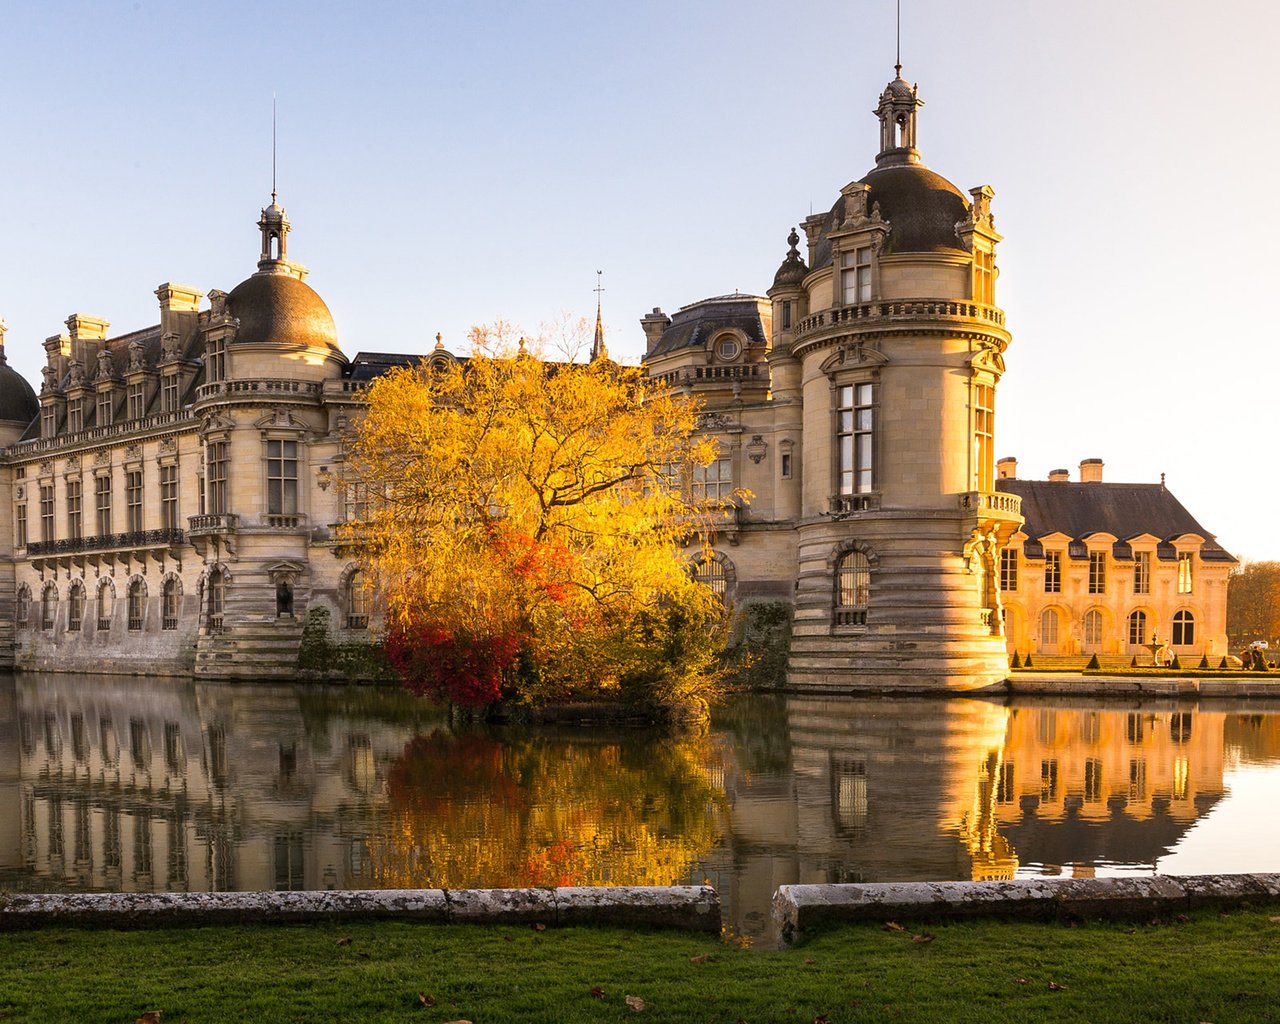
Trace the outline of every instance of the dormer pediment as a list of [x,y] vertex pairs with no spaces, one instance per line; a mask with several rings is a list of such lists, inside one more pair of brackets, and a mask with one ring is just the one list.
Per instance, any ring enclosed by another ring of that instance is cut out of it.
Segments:
[[881,351],[858,342],[839,345],[821,365],[821,371],[830,376],[844,370],[858,369],[875,370],[888,364],[889,360]]
[[1059,531],[1054,531],[1039,538],[1041,544],[1047,547],[1066,547],[1073,539],[1068,535]]

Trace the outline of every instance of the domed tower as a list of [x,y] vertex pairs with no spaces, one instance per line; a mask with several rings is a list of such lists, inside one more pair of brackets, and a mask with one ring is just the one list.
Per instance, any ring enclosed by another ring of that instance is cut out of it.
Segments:
[[784,264],[769,297],[804,311],[788,331],[775,305],[775,353],[784,348],[797,364],[803,403],[804,477],[797,530],[798,568],[790,682],[797,687],[853,689],[891,684],[906,689],[970,688],[996,682],[1006,676],[1006,657],[995,569],[997,552],[1020,524],[1019,503],[995,492],[992,444],[996,390],[1010,336],[994,297],[996,232],[990,210],[991,189],[984,186],[965,194],[923,164],[918,147],[919,89],[903,80],[899,69],[879,100],[880,151],[870,172],[843,188],[831,211],[805,220],[809,261],[801,278],[799,255]]
[[24,378],[8,365],[4,347],[6,325],[0,320],[0,446],[6,446],[15,442],[27,429],[39,413],[39,403],[32,387]]

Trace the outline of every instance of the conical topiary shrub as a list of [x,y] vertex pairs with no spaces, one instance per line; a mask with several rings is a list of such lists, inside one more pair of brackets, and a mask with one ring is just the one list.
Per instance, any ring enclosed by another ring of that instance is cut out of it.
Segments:
[[1131,668],[1137,668],[1138,666],[1136,655],[1132,657],[1130,665]]
[[1090,659],[1086,667],[1086,670],[1096,670],[1100,669],[1100,664],[1096,652],[1095,652]]
[[1181,670],[1183,666],[1182,665],[1179,656],[1175,653],[1172,661],[1168,667],[1173,670]]
[[1015,649],[1009,666],[1013,669],[1017,669],[1021,667],[1021,662],[1019,654]]
[[1200,662],[1197,667],[1200,669],[1209,669],[1210,665],[1207,658],[1207,654],[1203,654]]
[[1024,660],[1023,665],[1025,668],[1029,668],[1033,667],[1032,656],[1030,651]]
[[1220,665],[1218,666],[1219,670],[1226,670],[1230,668],[1228,660],[1226,656],[1224,656],[1221,661]]

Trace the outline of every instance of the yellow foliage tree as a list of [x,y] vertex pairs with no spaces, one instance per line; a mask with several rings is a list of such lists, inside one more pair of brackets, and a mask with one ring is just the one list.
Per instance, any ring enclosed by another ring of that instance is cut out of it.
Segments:
[[365,519],[354,526],[387,614],[387,651],[409,686],[464,704],[601,694],[679,703],[700,696],[714,652],[706,637],[722,612],[715,595],[692,579],[679,550],[693,538],[707,538],[727,506],[689,499],[681,482],[689,468],[715,458],[715,441],[695,435],[696,409],[637,369],[605,363],[549,364],[522,351],[503,358],[477,355],[463,363],[393,371],[374,382],[366,392],[367,409],[350,450],[348,481],[365,487],[370,498]]

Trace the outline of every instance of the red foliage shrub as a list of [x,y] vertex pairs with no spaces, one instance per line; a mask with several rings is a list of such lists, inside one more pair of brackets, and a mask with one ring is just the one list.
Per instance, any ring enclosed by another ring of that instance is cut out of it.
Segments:
[[392,626],[387,633],[385,648],[389,662],[406,687],[414,693],[470,707],[491,704],[500,697],[504,678],[524,645],[524,637],[514,632],[491,636],[464,635],[437,625],[411,624]]

